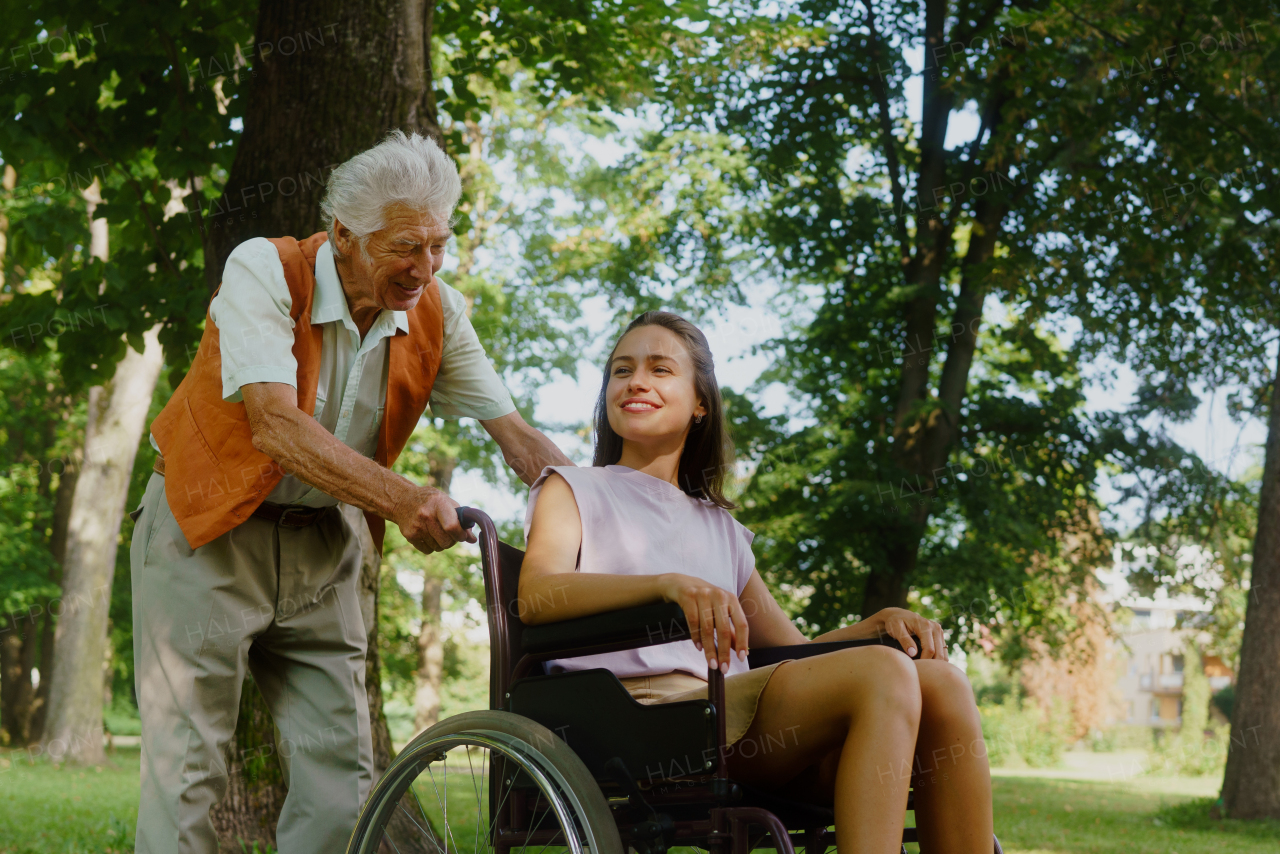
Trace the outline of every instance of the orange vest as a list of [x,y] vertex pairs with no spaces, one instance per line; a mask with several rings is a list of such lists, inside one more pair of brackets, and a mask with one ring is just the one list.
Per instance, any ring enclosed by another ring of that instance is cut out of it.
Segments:
[[[201,342],[190,370],[150,428],[165,462],[165,490],[170,509],[193,550],[200,547],[244,522],[281,480],[285,473],[278,463],[253,447],[251,430],[244,403],[227,403],[222,397],[222,375],[218,328],[208,315]],[[381,465],[390,468],[400,454],[425,410],[441,360],[443,341],[443,314],[439,287],[434,278],[409,314],[409,334],[398,332],[388,340],[388,380],[384,412],[374,459]],[[314,271],[317,250],[328,238],[322,231],[302,241],[286,237],[271,240],[279,252],[291,298],[299,409],[312,416],[315,412],[323,328],[310,324],[311,308],[316,282]],[[365,512],[375,544],[381,550],[386,522],[376,514]]]

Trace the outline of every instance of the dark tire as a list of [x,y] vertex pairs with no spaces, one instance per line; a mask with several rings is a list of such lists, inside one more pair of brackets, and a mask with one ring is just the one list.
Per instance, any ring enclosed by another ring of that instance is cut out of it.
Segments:
[[[486,832],[490,803],[504,804],[512,791],[536,789],[540,804],[544,798],[547,807],[533,829],[559,833],[557,846],[567,854],[625,854],[615,820],[600,787],[574,752],[550,730],[527,718],[504,711],[485,710],[455,715],[424,731],[403,749],[371,791],[359,817],[347,850],[348,854],[440,854],[480,854],[494,850]],[[455,807],[450,817],[449,792],[455,792]],[[475,771],[475,758],[484,753],[480,772]],[[488,772],[494,768],[505,769],[496,778]],[[517,842],[510,846],[517,853],[523,846]],[[546,849],[547,843],[527,842]],[[450,786],[449,774],[454,774],[455,784]],[[542,824],[549,816],[554,824]]]

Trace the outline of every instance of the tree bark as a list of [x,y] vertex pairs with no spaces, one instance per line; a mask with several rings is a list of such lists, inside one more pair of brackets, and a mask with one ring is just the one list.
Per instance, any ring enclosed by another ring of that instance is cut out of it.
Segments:
[[439,721],[443,675],[443,635],[441,621],[441,595],[444,579],[431,575],[430,564],[423,572],[425,576],[422,598],[422,624],[418,640],[419,658],[414,705],[415,709],[415,732],[422,732]]
[[7,735],[7,744],[12,747],[26,746],[30,740],[30,728],[35,702],[35,690],[31,680],[38,640],[37,619],[32,614],[8,615],[0,625],[0,725]]
[[395,753],[384,713],[380,674],[381,665],[378,650],[378,622],[381,558],[376,548],[362,511],[349,505],[342,505],[342,511],[361,539],[362,563],[360,582],[360,605],[366,631],[367,646],[365,683],[372,727],[373,750],[376,781],[386,769]]
[[235,246],[251,237],[305,236],[323,228],[318,207],[331,169],[377,142],[389,131],[397,128],[433,136],[443,145],[437,119],[430,65],[430,39],[435,0],[364,0],[354,3],[337,0],[261,0],[251,63],[252,79],[243,132],[224,193],[205,218],[206,278],[211,293],[218,285],[225,260]]
[[[5,281],[3,260],[7,250],[7,233],[9,221],[5,213],[0,209],[0,292],[2,292]],[[5,164],[0,175],[0,189],[4,190],[6,194],[11,194],[16,186],[16,171],[11,164]]]
[[108,384],[90,389],[84,448],[84,461],[70,509],[62,584],[62,606],[54,636],[54,662],[49,693],[49,708],[42,740],[45,752],[50,758],[82,764],[103,763],[103,664],[107,650],[107,618],[120,529],[138,445],[163,360],[157,325],[144,334],[145,348],[141,354],[130,348]]
[[[49,696],[54,659],[54,641],[56,622],[51,603],[45,602],[41,623],[40,640],[39,683],[36,690],[28,743],[41,742],[48,710]],[[65,460],[57,489],[50,541],[50,550],[58,567],[63,566],[65,561],[68,525],[79,474],[79,464],[75,458]]]
[[[306,236],[325,227],[318,210],[326,179],[334,167],[373,145],[394,128],[428,134],[440,141],[429,60],[434,0],[364,0],[360,2],[280,0],[261,0],[251,61],[252,76],[243,132],[223,194],[204,218],[205,274],[210,293],[218,286],[226,258],[238,244],[253,237]],[[361,587],[369,643],[366,666],[366,690],[370,704],[376,772],[380,774],[390,760],[392,748],[383,713],[377,647],[377,590],[380,559],[367,543]],[[261,774],[252,784],[259,787],[255,798],[226,798],[211,810],[216,826],[256,832],[255,840],[272,841],[284,793],[283,779]],[[275,745],[269,718],[253,714],[239,719],[234,741],[238,745]],[[252,708],[262,699],[251,679],[244,688]],[[243,763],[231,771],[233,779],[246,771]],[[356,531],[366,530],[362,518]],[[275,787],[269,795],[261,786]]]
[[[422,622],[418,641],[419,659],[415,695],[415,732],[422,732],[439,721],[443,677],[444,637],[442,627],[441,595],[444,579],[432,571],[438,557],[429,557],[424,567],[424,585],[422,597]],[[433,452],[429,455],[429,474],[431,485],[447,494],[450,490],[452,477],[457,465],[457,458]]]
[[[943,46],[955,40],[947,36],[948,0],[927,0],[924,20],[925,66],[922,84],[923,117],[914,215],[916,220],[914,253],[903,261],[904,284],[916,295],[907,306],[901,378],[893,415],[894,430],[893,461],[901,479],[891,487],[904,494],[932,497],[938,485],[935,475],[946,463],[958,432],[960,410],[964,401],[987,289],[983,267],[993,256],[1008,204],[986,198],[975,202],[969,244],[961,266],[961,288],[955,304],[949,335],[941,339],[935,334],[944,265],[953,243],[960,197],[952,200],[953,211],[944,216],[937,191],[953,192],[949,183],[945,141],[955,94],[942,81],[938,60]],[[865,583],[862,614],[871,614],[888,607],[905,607],[931,512],[929,500],[924,500],[885,525],[881,534],[885,564],[872,566]],[[1010,96],[1008,69],[1002,69],[987,86],[981,129],[970,150],[967,178],[992,164],[978,156],[984,130],[994,134]],[[929,386],[930,368],[942,339],[947,342],[942,374],[933,399]],[[896,143],[889,122],[882,120],[882,146],[891,153]],[[898,208],[896,230],[902,240],[906,240],[905,211]],[[888,157],[897,205],[897,156]],[[882,114],[889,116],[888,93],[878,93]],[[1003,167],[1002,158],[995,156],[995,170]],[[869,3],[867,20],[875,27]]]
[[[145,332],[143,353],[128,348],[108,384],[90,388],[83,451],[83,461],[68,514],[62,577],[62,599],[53,641],[53,672],[41,676],[50,680],[48,710],[41,742],[47,757],[79,764],[101,764],[105,759],[103,747],[103,666],[108,650],[108,614],[120,529],[138,445],[163,360],[158,325]],[[94,209],[101,201],[97,179],[83,193],[88,205],[91,256],[106,260],[109,251],[107,220],[93,217]]]
[[1273,383],[1265,457],[1249,591],[1229,749],[1222,792],[1223,806],[1228,817],[1244,819],[1280,818],[1280,632],[1275,629],[1280,623],[1280,358]]

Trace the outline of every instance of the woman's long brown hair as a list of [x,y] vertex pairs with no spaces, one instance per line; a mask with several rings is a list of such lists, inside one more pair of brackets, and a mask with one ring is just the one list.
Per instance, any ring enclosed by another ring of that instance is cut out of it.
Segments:
[[597,467],[616,464],[622,455],[623,439],[614,431],[608,420],[607,390],[616,346],[628,332],[640,327],[654,325],[670,330],[684,342],[694,367],[695,390],[707,412],[700,423],[692,424],[681,454],[677,478],[679,486],[687,495],[708,500],[725,509],[735,509],[736,505],[724,495],[724,484],[733,465],[734,450],[725,421],[723,403],[714,371],[713,359],[706,337],[696,326],[679,315],[663,311],[648,311],[633,320],[615,344],[606,361],[601,390],[594,410],[596,440],[592,465]]

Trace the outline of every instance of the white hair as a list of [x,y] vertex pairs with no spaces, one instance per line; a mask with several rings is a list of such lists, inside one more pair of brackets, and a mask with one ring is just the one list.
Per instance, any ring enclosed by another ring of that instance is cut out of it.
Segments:
[[321,206],[330,240],[336,254],[334,221],[339,221],[352,232],[363,254],[366,237],[386,226],[386,211],[389,206],[400,204],[452,224],[453,213],[461,194],[461,183],[455,164],[433,140],[415,133],[407,135],[402,130],[393,130],[382,142],[339,165],[329,176]]

